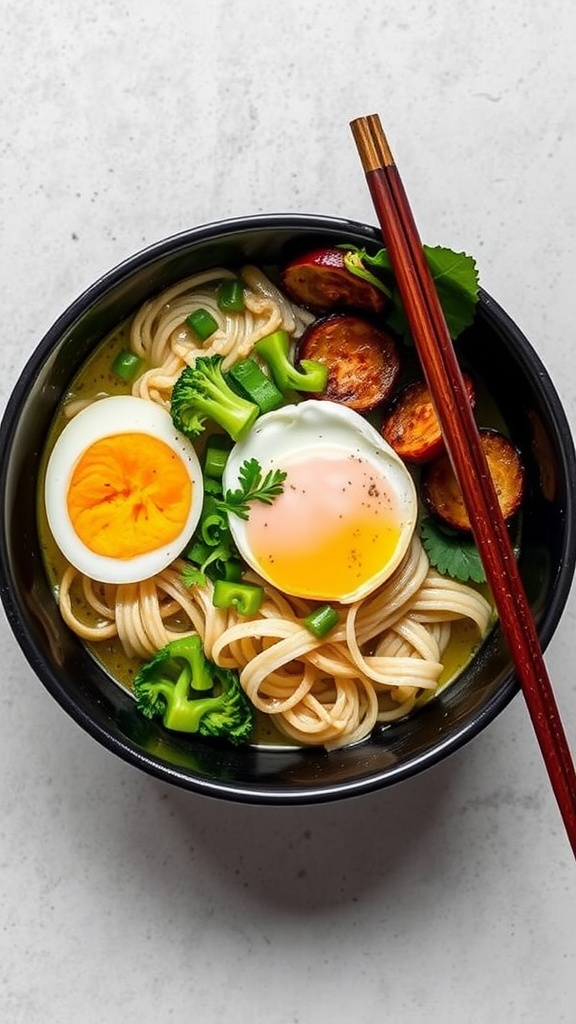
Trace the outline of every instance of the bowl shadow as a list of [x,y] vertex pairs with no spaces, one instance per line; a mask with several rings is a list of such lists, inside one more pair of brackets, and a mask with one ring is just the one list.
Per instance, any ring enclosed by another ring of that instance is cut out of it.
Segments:
[[365,902],[381,890],[396,891],[403,888],[403,880],[431,858],[430,850],[449,804],[460,800],[458,791],[466,787],[465,774],[455,770],[455,756],[421,775],[378,793],[363,795],[338,803],[289,807],[268,807],[230,804],[199,799],[173,787],[165,796],[174,814],[171,820],[181,858],[186,859],[186,851],[193,850],[214,886],[236,897],[240,891],[246,904],[273,909],[287,917],[333,912],[336,907]]

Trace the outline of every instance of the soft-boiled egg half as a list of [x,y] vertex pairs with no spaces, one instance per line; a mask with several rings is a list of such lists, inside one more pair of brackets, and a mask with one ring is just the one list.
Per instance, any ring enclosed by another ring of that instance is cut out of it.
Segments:
[[114,396],[95,401],[68,423],[56,441],[47,465],[45,483],[45,505],[49,527],[60,550],[72,565],[91,578],[106,583],[129,583],[143,580],[161,571],[177,557],[191,536],[200,518],[203,499],[202,472],[193,445],[175,429],[169,413],[158,405],[133,396]]
[[253,501],[247,521],[230,514],[231,532],[241,555],[255,571],[280,591],[291,595],[316,600],[352,603],[373,591],[393,573],[407,551],[417,520],[417,495],[412,477],[399,457],[367,420],[347,407],[327,401],[309,400],[262,415],[247,437],[235,445],[225,466],[224,488],[238,488],[239,470],[244,460],[257,459],[264,474],[273,468],[287,472],[282,494],[269,505]]

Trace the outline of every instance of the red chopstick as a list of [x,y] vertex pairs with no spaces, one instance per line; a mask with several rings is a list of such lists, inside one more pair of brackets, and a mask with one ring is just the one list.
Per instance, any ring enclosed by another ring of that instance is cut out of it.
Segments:
[[351,127],[379,221],[400,295],[460,488],[503,629],[572,849],[576,856],[576,773],[543,657],[536,628],[480,440],[478,431],[454,349],[406,194],[378,116],[372,115],[351,121]]

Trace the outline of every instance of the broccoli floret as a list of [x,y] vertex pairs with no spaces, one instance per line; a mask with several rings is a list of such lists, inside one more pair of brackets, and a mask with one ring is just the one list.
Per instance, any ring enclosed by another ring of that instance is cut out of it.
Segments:
[[199,734],[203,736],[224,738],[235,744],[249,741],[253,726],[253,710],[242,689],[236,672],[219,667],[205,657],[201,639],[198,635],[192,635],[169,643],[141,668],[134,681],[134,694],[138,709],[148,718],[161,717],[166,728],[174,731]]
[[282,391],[293,390],[319,393],[324,391],[327,382],[328,370],[325,364],[315,360],[301,359],[300,364],[300,369],[296,369],[289,357],[290,341],[287,332],[283,330],[278,330],[258,341],[254,346],[255,350],[266,362],[276,385]]
[[259,414],[258,406],[235,393],[229,386],[223,376],[221,366],[223,357],[217,356],[198,358],[193,366],[185,367],[173,387],[171,398],[171,413],[174,424],[180,432],[191,438],[197,437],[204,429],[205,420],[209,419],[221,426],[236,441],[247,433]]

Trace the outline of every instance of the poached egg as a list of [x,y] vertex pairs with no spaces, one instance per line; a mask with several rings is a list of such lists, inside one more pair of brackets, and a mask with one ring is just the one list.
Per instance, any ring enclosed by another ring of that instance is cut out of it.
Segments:
[[224,471],[224,488],[236,489],[239,485],[239,469],[245,460],[257,459],[264,475],[273,468],[287,472],[282,494],[269,505],[253,501],[247,522],[230,514],[230,529],[241,556],[262,577],[283,593],[303,598],[349,604],[371,593],[395,571],[407,551],[417,521],[418,507],[415,484],[403,462],[372,425],[359,414],[342,405],[326,401],[308,400],[262,415],[246,438],[234,445]]

